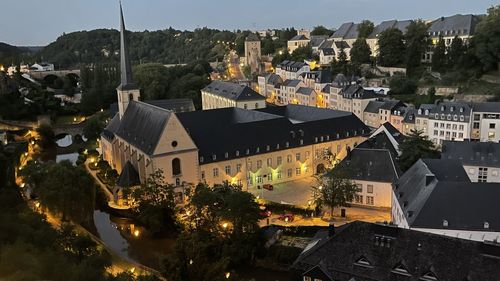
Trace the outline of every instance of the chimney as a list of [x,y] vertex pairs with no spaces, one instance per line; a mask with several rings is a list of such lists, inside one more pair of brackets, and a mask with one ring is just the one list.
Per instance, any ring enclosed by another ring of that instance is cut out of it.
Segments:
[[431,174],[427,174],[425,177],[425,185],[428,186],[429,186],[434,179],[435,179],[435,175]]
[[333,237],[335,234],[335,227],[333,223],[330,223],[328,227],[328,237]]

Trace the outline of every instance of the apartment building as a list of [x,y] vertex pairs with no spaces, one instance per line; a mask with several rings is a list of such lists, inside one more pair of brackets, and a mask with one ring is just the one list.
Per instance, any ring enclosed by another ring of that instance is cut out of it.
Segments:
[[441,145],[444,140],[457,140],[462,141],[470,138],[471,132],[472,107],[468,104],[463,102],[438,102],[434,108],[430,109],[428,124],[428,137],[437,145]]
[[215,80],[201,90],[202,104],[202,109],[204,110],[221,108],[232,107],[236,107],[246,109],[255,109],[264,108],[266,105],[265,101],[266,97],[259,94],[247,86],[218,80]]
[[500,102],[483,102],[481,103],[473,103],[473,112],[471,134],[471,139],[478,140],[485,142],[500,142]]
[[280,76],[283,81],[289,79],[298,79],[301,73],[310,71],[310,69],[309,65],[303,62],[290,61],[286,60],[276,66],[276,68],[275,73]]

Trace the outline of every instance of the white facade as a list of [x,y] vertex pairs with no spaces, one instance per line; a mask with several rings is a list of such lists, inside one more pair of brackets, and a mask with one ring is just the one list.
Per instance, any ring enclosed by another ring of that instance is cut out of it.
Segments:
[[353,204],[358,205],[370,207],[385,208],[391,208],[392,204],[392,183],[388,182],[379,182],[360,180],[353,180],[361,191],[356,194],[354,199]]
[[495,182],[500,183],[500,168],[498,167],[475,166],[467,165],[463,166],[467,174],[472,182]]
[[230,99],[217,95],[204,91],[202,91],[202,109],[204,110],[222,108],[232,107],[236,107],[244,109],[254,109],[265,108],[266,104],[265,103],[265,99],[253,100],[247,100],[241,101]]
[[496,112],[476,112],[476,110],[473,114],[471,134],[471,139],[478,139],[482,142],[500,142],[500,113]]
[[31,71],[54,71],[54,64],[46,63],[39,63],[41,64],[36,63],[31,66]]

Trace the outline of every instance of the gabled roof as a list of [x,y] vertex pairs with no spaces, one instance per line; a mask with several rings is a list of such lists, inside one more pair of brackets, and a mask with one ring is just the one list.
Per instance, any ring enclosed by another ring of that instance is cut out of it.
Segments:
[[375,113],[379,113],[380,106],[381,107],[384,103],[383,101],[373,100],[371,101],[369,101],[369,102],[364,111],[364,112]]
[[143,102],[131,101],[128,106],[120,122],[118,129],[115,134],[148,155],[153,155],[155,149],[158,143],[172,112]]
[[475,103],[473,104],[473,108],[474,112],[483,112],[500,113],[500,102],[482,102],[478,103]]
[[326,36],[321,35],[317,35],[315,36],[311,36],[310,41],[311,47],[318,47],[329,37],[325,35]]
[[352,84],[344,87],[341,94],[344,98],[355,99],[374,99],[378,97],[378,95],[372,90],[366,90],[361,86],[357,84]]
[[345,41],[335,41],[334,44],[337,49],[346,49],[350,48],[349,44]]
[[295,92],[298,94],[299,94],[310,96],[313,92],[314,94],[314,90],[308,87],[299,87],[297,91]]
[[345,38],[349,31],[354,25],[354,23],[352,22],[347,22],[349,23],[344,23],[335,31],[331,37],[332,38],[337,39],[341,39]]
[[333,47],[333,41],[331,40],[325,40],[325,42],[324,40],[318,48],[320,49],[331,48]]
[[265,100],[265,97],[256,92],[247,86],[218,80],[215,80],[201,90],[215,95],[217,95],[229,99],[237,101],[242,101],[251,100],[249,101],[258,100]]
[[287,87],[297,87],[302,81],[298,79],[288,79],[283,82],[282,86]]
[[[458,14],[453,16],[439,18],[433,21],[429,29],[429,33],[433,36],[437,36],[440,34],[434,35],[434,32],[440,33],[446,36],[453,36],[458,35],[462,36],[467,35],[473,35],[475,31],[477,24],[480,19],[478,16],[470,14],[464,15]],[[446,31],[455,31],[455,33],[444,34]]]
[[278,75],[274,73],[270,73],[266,75],[266,83],[270,85],[275,85],[283,82],[281,77]]
[[306,36],[301,34],[302,35],[297,35],[291,38],[289,41],[294,41],[305,40],[309,40]]
[[[365,135],[369,130],[353,113],[296,105],[287,105],[254,110],[246,110],[238,108],[227,108],[204,111],[198,111],[176,114],[180,121],[189,133],[199,150],[199,156],[203,158],[202,164],[243,157],[265,152],[269,145],[269,151],[275,151],[330,141],[337,138],[342,139],[358,135]],[[301,145],[299,139],[303,140]]]
[[[495,280],[500,273],[500,247],[496,244],[479,242],[433,234],[425,232],[385,225],[356,221],[337,228],[334,235],[322,239],[308,250],[302,253],[292,265],[292,270],[300,277],[305,276],[304,273],[319,266],[337,281],[347,281],[351,280],[370,281],[406,280],[412,281],[425,280],[421,278],[431,272],[441,280],[452,280],[456,281],[469,280]],[[370,262],[370,266],[361,266],[357,264],[361,257]],[[406,270],[409,275],[400,275],[395,269],[399,266]],[[314,278],[320,278],[320,276],[312,275],[316,272],[311,272],[306,276]]]
[[[143,102],[145,103],[159,107],[165,109],[175,112],[181,112],[194,111],[195,109],[193,101],[190,99],[164,99],[160,100],[147,100]],[[118,103],[113,103],[110,105],[109,112],[110,116],[114,116],[118,111]]]
[[121,173],[117,181],[117,185],[121,187],[131,187],[135,186],[140,185],[140,179],[139,175],[134,167],[130,162],[128,160],[123,168]]
[[[454,102],[447,101],[443,102],[440,102],[436,104],[437,105],[430,110],[429,118],[432,119],[441,119],[443,115],[447,119],[449,114],[450,118],[457,116],[457,120],[453,118],[454,121],[466,122],[468,123],[470,119],[470,115],[472,111],[472,107],[470,104],[463,102]],[[458,116],[463,116],[462,120],[458,119]],[[438,116],[436,118],[436,113]]]
[[339,163],[337,168],[346,170],[350,179],[359,180],[379,182],[392,183],[398,179],[401,172],[392,153],[387,149],[358,148],[359,146],[351,151],[346,158]]
[[384,21],[382,22],[374,28],[373,32],[370,34],[368,38],[375,38],[381,33],[389,29],[394,28],[400,30],[404,35],[406,32],[407,28],[413,20],[406,20],[402,21],[394,20],[387,20],[389,21]]
[[455,141],[443,141],[441,159],[451,159],[460,161],[463,165],[470,166],[493,167],[500,167],[500,143],[484,142],[462,141],[461,142]]
[[385,110],[389,110],[391,111],[398,106],[400,106],[404,105],[401,101],[397,100],[385,100],[383,105],[379,108]]

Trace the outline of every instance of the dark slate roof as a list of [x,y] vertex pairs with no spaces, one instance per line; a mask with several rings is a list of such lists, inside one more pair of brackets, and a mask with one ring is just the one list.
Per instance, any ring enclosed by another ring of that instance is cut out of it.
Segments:
[[323,55],[327,56],[334,55],[335,55],[334,49],[332,48],[324,48],[322,49],[321,49],[323,53]]
[[349,31],[354,25],[353,21],[348,23],[344,23],[335,31],[331,37],[332,38],[343,38],[347,35]]
[[357,39],[359,34],[358,29],[359,24],[355,24],[353,25],[352,25],[348,32],[345,34],[344,39]]
[[132,78],[131,62],[130,61],[128,49],[128,44],[126,31],[121,3],[120,4],[120,43],[121,47],[120,52],[120,59],[121,79],[121,83],[118,87],[119,90],[128,90],[137,89],[137,88]]
[[364,111],[366,112],[373,113],[378,113],[380,108],[384,103],[383,101],[373,100],[371,102],[370,100],[366,107]]
[[[411,225],[413,227],[417,227],[437,229],[444,229],[442,228],[476,231],[500,231],[500,204],[498,204],[498,198],[500,198],[500,183],[477,183],[455,182],[439,182],[425,201],[420,211],[416,216]],[[443,227],[443,220],[448,221],[448,227]],[[489,223],[489,228],[485,230],[484,225],[485,222]]]
[[[420,213],[429,197],[438,184],[444,182],[460,182],[466,184],[471,182],[460,162],[455,160],[433,159],[420,159],[402,175],[398,181],[394,186],[394,193],[409,224],[411,226]],[[448,200],[444,205],[451,205]]]
[[379,96],[372,90],[366,90],[361,86],[357,84],[350,84],[352,85],[345,86],[342,91],[341,95],[345,98],[353,99],[351,98],[359,99],[371,99],[376,98]]
[[282,86],[287,87],[297,87],[301,82],[301,80],[297,79],[288,79],[283,82]]
[[[382,150],[386,150],[390,151],[393,156],[394,159],[396,159],[398,155],[398,153],[397,149],[390,140],[388,135],[384,133],[379,133],[367,139],[363,142],[357,146],[357,148],[374,149]],[[398,141],[399,137],[395,140]]]
[[172,113],[171,111],[142,102],[131,101],[129,104],[121,120],[120,125],[116,133],[121,138],[130,144],[138,148],[146,154],[151,155],[153,154],[166,125]]
[[500,113],[500,102],[482,102],[480,103],[474,103],[473,106],[474,112],[485,112]]
[[296,72],[306,65],[307,64],[303,62],[291,61],[286,60],[276,66],[279,68],[286,71]]
[[[326,270],[330,280],[341,281],[389,281],[406,280],[410,281],[429,280],[457,281],[470,280],[496,280],[500,273],[500,248],[498,244],[480,242],[444,236],[386,225],[356,221],[337,228],[333,236],[322,239],[309,249],[303,252],[292,265],[292,270],[301,281],[304,273],[316,267]],[[399,274],[394,270],[398,267],[402,267],[407,270],[408,274]],[[312,275],[317,272],[312,271],[306,276],[319,279],[322,275]],[[433,275],[437,279],[425,279],[426,275]],[[357,263],[362,259],[366,260],[367,264]]]
[[217,80],[215,80],[201,90],[203,91],[229,99],[238,101],[253,100],[265,100],[265,97],[256,92],[247,86],[234,83]]
[[130,187],[140,185],[140,178],[138,173],[134,167],[130,162],[131,161],[127,161],[127,162],[123,168],[121,173],[117,181],[117,185],[121,187]]
[[315,36],[311,36],[310,41],[311,46],[314,47],[318,47],[329,37],[325,35],[317,35]]
[[349,44],[345,41],[338,41],[334,42],[334,43],[336,47],[336,48],[340,49],[344,48],[342,49],[346,49],[350,48]]
[[304,35],[297,35],[293,37],[288,41],[292,41],[305,40],[310,40]]
[[296,93],[309,96],[314,92],[314,90],[310,88],[306,87],[299,87],[296,92]]
[[113,116],[103,131],[103,134],[101,134],[109,140],[113,140],[119,128],[120,124],[120,119],[118,111],[117,109],[114,114],[110,116]]
[[[434,32],[440,33],[444,36],[460,36],[473,35],[478,22],[481,21],[479,17],[471,14],[463,15],[458,14],[453,16],[439,18],[433,21],[429,29],[429,33],[433,36],[438,36],[439,34],[434,35]],[[445,34],[446,31],[455,31],[455,33],[451,33]]]
[[385,100],[383,105],[379,108],[384,110],[388,110],[392,111],[395,108],[399,106],[405,105],[400,101],[398,100]]
[[360,148],[358,147],[350,152],[350,154],[340,162],[337,168],[342,169],[346,169],[350,178],[356,180],[361,180],[379,182],[383,182],[394,183],[399,177],[400,171],[393,156],[389,150],[385,149],[372,149]]
[[251,33],[246,37],[245,41],[250,42],[260,41],[260,40],[256,34],[255,33]]
[[326,93],[330,94],[328,93],[330,93],[331,84],[326,84],[321,91],[321,92]]
[[410,20],[399,21],[397,20],[390,20],[388,21],[384,21],[382,22],[374,28],[373,32],[370,34],[368,38],[375,38],[381,33],[389,29],[393,28],[398,29],[405,34],[408,26],[409,26],[412,21]]
[[463,142],[451,141],[443,141],[441,159],[453,159],[459,161],[465,165],[470,166],[493,167],[500,167],[500,143],[484,142],[462,141]]
[[408,108],[405,113],[404,116],[403,122],[409,124],[414,124],[415,122],[415,118],[417,110],[413,108]]
[[[428,116],[430,114],[431,110],[432,110],[437,106],[434,104],[421,104],[415,114],[416,114],[417,117],[422,116]],[[427,115],[426,113],[427,110]]]
[[278,84],[283,82],[281,77],[278,75],[274,73],[270,73],[266,75],[266,78],[267,84],[274,85]]
[[[185,112],[194,111],[195,109],[192,99],[164,99],[160,100],[147,100],[143,102],[152,105],[178,113],[179,112]],[[114,116],[118,111],[118,103],[113,103],[110,105],[109,114],[110,116]]]
[[324,40],[318,48],[321,49],[332,48],[333,46],[333,40],[325,40],[325,42]]
[[[470,119],[470,115],[472,111],[472,107],[468,103],[462,102],[451,102],[445,101],[447,102],[441,102],[437,103],[435,107],[430,110],[429,119],[452,120],[459,122],[463,122],[468,123]],[[463,116],[463,121],[460,120],[460,116]],[[436,116],[437,113],[437,118]],[[455,118],[456,115],[456,120]]]
[[290,148],[302,146],[299,139],[303,139],[303,145],[309,145],[333,140],[337,138],[342,139],[358,135],[363,135],[369,132],[368,128],[352,113],[297,105],[288,105],[286,106],[272,107],[250,111],[238,108],[227,108],[205,111],[199,111],[177,114],[177,116],[192,138],[199,150],[199,156],[204,159],[199,163],[208,163],[243,157],[266,152],[268,146],[270,151],[276,151],[286,149],[286,141]]
[[331,83],[332,81],[332,74],[330,70],[326,69],[324,69],[317,71],[318,75],[316,78],[316,83],[322,84]]

